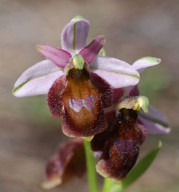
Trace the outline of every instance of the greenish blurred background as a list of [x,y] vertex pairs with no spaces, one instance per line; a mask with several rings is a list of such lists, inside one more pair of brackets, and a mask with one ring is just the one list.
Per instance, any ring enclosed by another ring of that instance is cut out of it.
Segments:
[[[84,0],[33,0],[29,1],[23,0],[0,0],[0,107],[0,191],[5,192],[32,192],[30,191],[43,192],[39,185],[43,180],[44,168],[47,160],[55,151],[59,143],[68,139],[62,133],[60,127],[60,119],[52,119],[46,103],[46,96],[33,97],[29,98],[16,98],[12,96],[11,91],[14,83],[18,77],[23,71],[43,58],[35,49],[36,44],[47,43],[59,47],[60,45],[60,33],[64,25],[71,20],[74,16],[79,14],[91,21],[91,24],[88,42],[96,36],[100,34],[105,34],[107,39],[105,46],[107,55],[121,59],[131,63],[143,56],[153,56],[162,58],[162,62],[160,66],[154,67],[145,71],[142,75],[140,84],[141,94],[149,97],[150,103],[166,115],[171,123],[172,131],[169,135],[163,136],[148,136],[147,140],[141,150],[143,155],[153,147],[156,146],[159,139],[163,141],[163,148],[155,161],[147,172],[131,187],[126,191],[131,192],[179,192],[179,153],[178,149],[179,139],[179,120],[178,116],[179,106],[178,66],[179,48],[179,0],[152,0],[148,1],[138,0],[92,0],[88,1]],[[87,191],[86,176],[81,179],[77,179],[70,184],[54,190],[52,192],[75,191]]]

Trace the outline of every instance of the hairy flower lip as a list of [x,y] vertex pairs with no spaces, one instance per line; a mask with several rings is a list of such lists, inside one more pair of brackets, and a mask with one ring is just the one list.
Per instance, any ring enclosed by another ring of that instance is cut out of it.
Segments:
[[102,153],[96,166],[97,172],[104,177],[109,177],[115,179],[115,180],[124,179],[128,173],[132,168],[137,160],[140,149],[140,146],[143,142],[145,138],[145,131],[143,131],[143,127],[138,126],[137,119],[137,112],[131,109],[126,109],[122,108],[117,116],[115,111],[112,111],[107,114],[108,124],[108,129],[104,132],[100,134],[94,136],[92,143],[92,149],[95,151],[101,151]]
[[92,136],[105,130],[106,128],[106,122],[100,93],[96,87],[91,83],[89,73],[85,69],[81,70],[72,68],[69,72],[65,79],[61,77],[55,81],[50,90],[48,94],[48,103],[50,110],[53,115],[57,117],[63,114],[62,126],[62,130],[64,134],[70,137],[87,137]]
[[133,141],[128,141],[116,140],[112,149],[112,153],[116,155],[113,156],[114,159],[112,161],[112,156],[109,161],[103,158],[102,158],[97,162],[96,169],[98,173],[104,177],[108,177],[113,179],[117,181],[124,179],[126,179],[125,178],[129,172],[133,167],[137,160],[139,153],[140,149],[139,144]]
[[[49,160],[46,165],[45,182],[42,183],[42,188],[46,190],[48,189],[52,189],[62,184],[66,183],[75,176],[77,177],[81,177],[85,171],[86,168],[85,163],[85,157],[82,139],[77,138],[67,141],[59,146],[57,151]],[[78,161],[82,162],[81,163],[80,166]]]

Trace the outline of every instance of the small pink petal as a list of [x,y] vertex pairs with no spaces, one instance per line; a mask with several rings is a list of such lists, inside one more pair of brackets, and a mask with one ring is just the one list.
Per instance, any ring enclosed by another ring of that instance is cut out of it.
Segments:
[[150,106],[149,107],[149,112],[150,113],[146,114],[141,111],[139,114],[139,119],[142,123],[146,129],[148,134],[166,134],[170,132],[170,129],[168,120],[165,115],[164,115],[158,111],[154,108]]
[[81,50],[79,54],[82,55],[83,58],[87,64],[91,64],[94,58],[99,52],[103,46],[105,41],[105,36],[101,35],[101,36],[96,37],[90,44],[83,49]]
[[71,53],[72,54],[78,53],[81,49],[85,47],[89,29],[89,21],[84,19],[78,20],[79,19],[74,19],[66,25],[63,29],[61,35],[61,43],[62,49],[63,49]]
[[40,62],[27,69],[18,79],[15,83],[13,90],[13,94],[18,97],[22,97],[40,95],[47,94],[49,90],[53,83],[56,79],[64,74],[63,70],[55,65],[52,61],[46,60],[44,60]]
[[52,61],[58,66],[62,68],[64,68],[69,61],[71,57],[71,54],[64,50],[60,49],[54,47],[49,45],[43,44],[44,45],[39,45],[37,46],[37,50],[48,59]]
[[133,86],[137,84],[139,81],[140,76],[139,74],[132,66],[125,62],[114,58],[97,56],[94,60],[92,64],[90,65],[91,71],[91,72],[95,73],[102,78],[103,78],[110,84],[112,88],[117,89],[129,86]]

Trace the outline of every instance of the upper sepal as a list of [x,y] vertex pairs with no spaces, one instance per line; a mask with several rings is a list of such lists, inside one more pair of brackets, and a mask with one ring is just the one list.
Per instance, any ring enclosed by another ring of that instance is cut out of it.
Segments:
[[86,43],[87,35],[88,37],[89,27],[89,21],[80,17],[76,17],[70,21],[63,29],[61,33],[61,43],[62,49],[63,49],[69,52],[73,55],[77,53],[79,53],[80,50],[85,47]]

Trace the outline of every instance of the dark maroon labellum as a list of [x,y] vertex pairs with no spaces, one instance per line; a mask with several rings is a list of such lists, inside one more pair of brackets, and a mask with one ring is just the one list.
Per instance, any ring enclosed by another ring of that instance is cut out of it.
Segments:
[[48,99],[49,107],[52,113],[56,116],[63,115],[62,126],[62,130],[67,136],[74,137],[89,137],[104,131],[107,127],[107,123],[105,119],[103,108],[103,104],[101,101],[101,94],[98,88],[92,84],[88,71],[84,67],[82,70],[73,68],[68,71],[66,79],[60,79],[62,78],[57,79],[50,90],[48,95]]
[[59,185],[63,184],[71,180],[74,176],[81,177],[85,171],[86,167],[85,162],[85,157],[83,145],[83,141],[80,139],[75,139],[68,141],[59,146],[57,153],[48,161],[46,168],[46,179],[42,186],[43,186],[44,189],[49,189],[54,188]]
[[134,165],[138,157],[140,149],[140,144],[142,144],[144,136],[143,130],[137,124],[137,116],[138,116],[137,112],[131,109],[122,109],[116,114],[114,111],[107,114],[108,123],[108,127],[106,131],[95,136],[92,141],[92,149],[95,151],[101,151],[103,152],[97,164],[97,170],[102,176],[106,177],[110,177],[117,180],[125,178]]

